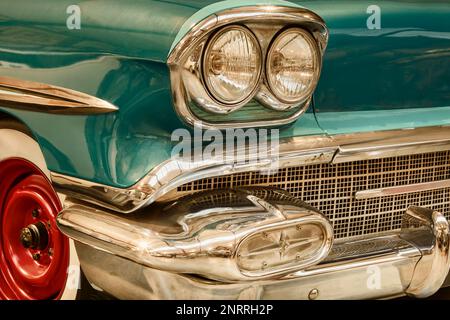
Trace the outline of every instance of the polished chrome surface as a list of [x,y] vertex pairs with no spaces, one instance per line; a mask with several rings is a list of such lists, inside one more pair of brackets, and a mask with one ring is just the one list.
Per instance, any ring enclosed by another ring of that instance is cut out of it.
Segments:
[[39,83],[0,76],[0,105],[4,107],[16,109],[47,113],[79,115],[107,113],[117,111],[117,107],[105,101],[89,95],[76,91],[47,84]]
[[359,198],[355,197],[355,193],[376,187],[400,189],[413,183],[432,183],[439,184],[450,179],[450,151],[439,152],[355,161],[344,163],[326,163],[298,166],[280,169],[275,174],[269,175],[256,171],[251,171],[218,177],[214,177],[197,180],[178,187],[177,192],[172,193],[172,197],[181,197],[187,194],[203,191],[224,188],[246,187],[253,186],[262,187],[269,186],[279,188],[290,192],[293,196],[306,202],[317,208],[329,218],[333,225],[336,239],[346,239],[353,237],[400,230],[403,212],[411,205],[416,205],[430,208],[441,211],[445,216],[450,216],[450,186],[427,190],[417,190],[410,193],[396,194],[386,194],[381,197]]
[[[269,158],[261,160],[251,160],[247,163],[234,157],[229,159],[220,156],[216,158],[211,158],[196,162],[183,158],[173,158],[162,163],[153,170],[136,184],[129,188],[116,188],[68,176],[54,172],[51,173],[51,179],[56,189],[63,194],[113,210],[123,213],[130,213],[154,202],[185,183],[206,177],[223,175],[235,172],[244,172],[250,170],[259,170],[270,169],[273,159]],[[298,161],[305,163],[319,163],[331,161],[336,150],[332,148],[321,148],[313,150],[296,152],[290,149],[290,144],[286,144],[286,153],[280,155],[279,166],[289,166]]]
[[68,197],[72,197],[84,201],[96,204],[103,207],[116,211],[124,213],[129,213],[137,210],[146,204],[152,202],[151,197],[155,192],[151,187],[141,186],[136,186],[126,189],[112,187],[81,179],[60,174],[55,172],[50,173],[53,185],[58,192]]
[[[243,107],[249,99],[235,105],[231,108],[210,97],[202,79],[201,58],[209,37],[217,30],[225,26],[238,23],[247,27],[255,34],[258,39],[263,55],[266,55],[272,38],[276,36],[278,32],[287,26],[295,26],[303,28],[309,32],[317,43],[320,57],[324,52],[328,39],[328,31],[323,20],[308,9],[279,6],[248,6],[222,11],[215,14],[195,25],[173,50],[168,59],[168,63],[171,73],[172,92],[176,111],[184,121],[191,125],[201,121],[204,129],[236,127],[242,128],[251,127],[278,126],[289,123],[297,119],[308,108],[311,98],[311,93],[304,99],[293,104],[284,102],[278,99],[272,92],[264,76],[255,91],[255,98],[262,104],[261,111],[265,106],[282,112],[291,109],[296,109],[295,113],[291,112],[277,120],[260,120],[256,114],[251,121],[212,121],[199,117],[192,109],[192,103],[204,109],[222,113],[226,110],[232,112]],[[317,79],[320,73],[320,67],[316,72]]]
[[[250,160],[244,163],[236,158],[219,157],[198,161],[182,158],[173,158],[163,162],[137,183],[129,188],[116,188],[71,177],[56,173],[52,173],[52,181],[59,192],[113,210],[124,213],[129,213],[158,200],[170,197],[181,186],[202,179],[252,171],[271,169],[273,158]],[[278,162],[280,169],[298,166],[305,166],[317,164],[334,164],[358,161],[379,159],[380,163],[384,158],[407,156],[450,150],[450,127],[429,127],[413,129],[350,134],[331,136],[308,136],[285,139],[280,141]],[[368,186],[361,186],[362,190],[366,190]],[[426,165],[432,169],[435,164]],[[441,175],[443,180],[449,179]],[[410,180],[404,184],[411,184]]]
[[448,272],[448,224],[440,214],[430,215],[426,213],[424,218],[412,213],[424,209],[411,208],[404,218],[419,228],[405,227],[400,235],[390,235],[369,238],[336,244],[333,248],[328,258],[318,265],[293,273],[282,278],[248,282],[227,283],[206,280],[202,278],[156,270],[91,247],[83,244],[78,244],[77,248],[83,265],[83,269],[90,282],[118,298],[129,299],[283,299],[308,299],[312,290],[320,292],[318,299],[383,299],[408,294],[415,297],[425,297],[436,291]]
[[333,233],[332,228],[327,219],[317,210],[281,191],[269,189],[240,189],[231,191],[210,192],[196,195],[162,206],[129,218],[114,215],[85,206],[74,204],[63,210],[58,219],[58,226],[64,234],[80,242],[150,267],[177,273],[195,274],[212,279],[227,281],[240,281],[255,280],[278,277],[297,271],[318,263],[327,256],[332,245]]
[[425,191],[429,191],[439,189],[446,189],[450,188],[450,179],[442,180],[430,182],[419,183],[399,186],[381,188],[359,191],[355,193],[355,199],[359,200],[366,199],[370,199],[380,197],[397,195],[413,193]]
[[415,297],[422,298],[427,297],[435,293],[443,284],[448,274],[450,267],[450,232],[448,222],[444,216],[439,212],[424,208],[411,206],[407,211],[403,219],[402,232],[402,238],[419,247],[423,254],[414,271],[413,279],[406,291],[407,294]]
[[[83,266],[83,271],[91,283],[119,299],[182,300],[307,300],[312,289],[320,290],[319,300],[356,299],[381,299],[403,295],[411,280],[413,270],[420,256],[420,251],[412,246],[407,247],[384,254],[346,261],[332,262],[320,265],[316,268],[298,273],[282,279],[228,284],[223,282],[211,281],[195,277],[157,270],[136,263],[127,259],[112,255],[83,244],[77,244],[77,250]],[[368,289],[368,281],[371,268],[380,272],[380,284],[379,288]]]

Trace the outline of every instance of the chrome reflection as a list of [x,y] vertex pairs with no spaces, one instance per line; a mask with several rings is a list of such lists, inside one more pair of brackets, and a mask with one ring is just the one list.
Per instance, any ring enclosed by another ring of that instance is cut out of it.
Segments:
[[[325,50],[328,40],[328,30],[323,20],[316,14],[304,8],[281,6],[247,6],[221,11],[210,16],[194,26],[174,48],[168,57],[175,110],[186,123],[193,125],[198,121],[202,121],[203,127],[207,129],[220,129],[232,127],[242,128],[276,126],[291,123],[300,117],[308,109],[313,91],[308,91],[308,95],[297,101],[293,102],[283,101],[273,94],[264,76],[247,98],[228,105],[216,99],[212,99],[202,79],[202,57],[207,46],[209,37],[216,31],[234,24],[238,24],[246,27],[255,35],[264,54],[268,51],[271,41],[277,34],[281,30],[288,26],[295,26],[307,31],[311,36],[319,60],[314,71],[314,77],[318,79],[320,72],[321,57]],[[259,102],[257,112],[253,112],[247,120],[236,118],[226,118],[225,116],[232,112],[238,113],[243,111],[253,97]],[[267,108],[277,111],[279,115],[263,120],[269,110]],[[212,113],[215,117],[207,117],[196,110],[199,108]]]
[[434,190],[448,188],[450,187],[450,179],[445,179],[445,180],[420,183],[410,184],[401,186],[387,187],[382,188],[359,191],[355,193],[355,200],[367,199],[371,199],[375,198],[395,195],[408,194],[425,191],[429,191]]
[[199,275],[211,279],[228,282],[264,279],[278,277],[315,265],[327,257],[332,245],[333,231],[328,221],[320,212],[283,191],[272,189],[244,189],[215,191],[193,195],[167,205],[152,207],[152,211],[142,212],[127,218],[73,203],[58,216],[58,224],[63,233],[80,242],[153,268],[179,273]]
[[78,115],[83,115],[107,113],[118,111],[117,107],[101,99],[74,90],[36,82],[28,81],[2,76],[0,79],[0,103],[3,107],[15,109],[39,112],[59,114]]
[[407,211],[403,218],[402,224],[402,238],[418,246],[423,254],[414,271],[413,279],[405,293],[415,297],[422,298],[430,296],[436,292],[443,284],[449,272],[450,266],[450,256],[449,252],[450,238],[450,234],[449,225],[445,217],[439,212],[424,208],[412,206]]
[[[57,191],[68,196],[119,212],[126,213],[133,212],[156,201],[167,200],[172,200],[177,187],[200,179],[245,172],[270,169],[272,159],[247,163],[238,158],[234,159],[228,159],[223,155],[216,158],[204,159],[200,161],[188,161],[182,158],[172,158],[158,165],[143,178],[134,185],[128,188],[117,188],[53,172],[51,174],[51,179]],[[286,168],[298,166],[325,163],[342,163],[361,160],[376,159],[450,150],[450,127],[440,126],[433,127],[349,134],[330,136],[325,135],[288,138],[280,141],[278,162],[280,168]]]
[[[228,283],[208,280],[198,277],[157,270],[85,245],[77,244],[77,251],[83,266],[83,270],[90,281],[116,297],[126,299],[235,299],[309,299],[311,290],[315,289],[321,292],[317,299],[380,299],[396,297],[408,294],[415,297],[426,297],[438,290],[448,272],[448,224],[440,214],[422,208],[412,207],[404,214],[404,233],[379,236],[335,244],[328,257],[319,264],[283,277],[254,282]],[[369,281],[375,271],[378,283]]]

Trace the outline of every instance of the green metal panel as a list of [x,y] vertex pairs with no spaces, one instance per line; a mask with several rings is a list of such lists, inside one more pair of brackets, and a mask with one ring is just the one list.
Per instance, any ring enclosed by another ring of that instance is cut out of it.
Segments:
[[[450,106],[450,6],[448,1],[317,1],[311,2],[297,1],[322,16],[330,30],[330,38],[324,61],[321,79],[315,94],[315,109],[320,126],[330,134],[361,131],[383,130],[389,128],[402,128],[428,126],[436,124],[450,124],[450,117],[445,107]],[[367,25],[368,14],[367,8],[374,4],[378,5],[381,11],[381,30],[368,30]],[[408,111],[401,112],[400,109],[412,109],[410,115]],[[419,108],[427,109],[420,112],[412,111]],[[368,121],[368,114],[373,116],[372,122]]]
[[[173,143],[169,140],[173,130],[184,126],[173,110],[168,68],[165,63],[170,50],[194,24],[215,11],[248,4],[290,4],[278,1],[232,1],[216,3],[204,0],[172,1],[140,0],[133,1],[111,0],[82,1],[64,0],[1,0],[0,5],[0,75],[58,85],[94,95],[119,106],[117,113],[94,116],[62,116],[10,110],[0,107],[25,122],[36,135],[42,147],[50,170],[110,185],[125,187],[132,185],[156,165],[169,158]],[[325,57],[322,77],[315,98],[315,111],[321,127],[330,134],[347,132],[389,129],[450,123],[448,111],[449,91],[449,10],[447,2],[429,1],[376,2],[382,8],[382,30],[368,30],[365,26],[369,1],[292,1],[297,4],[311,9],[323,17],[330,28],[330,41]],[[286,137],[324,133],[310,111],[293,124],[282,128],[279,135]],[[66,7],[77,3],[82,11],[81,30],[69,30],[66,26]]]
[[320,122],[321,126],[325,127],[329,134],[342,134],[358,132],[371,131],[402,129],[430,126],[450,125],[450,107],[437,107],[435,108],[395,109],[387,111],[386,110],[362,111],[325,112],[320,114]]
[[[209,5],[211,1],[139,1],[128,2],[116,0],[104,1],[4,1],[0,2],[0,75],[52,84],[73,89],[102,98],[118,106],[119,112],[94,116],[69,116],[42,114],[24,111],[9,110],[0,106],[0,110],[10,113],[20,119],[31,128],[40,143],[50,170],[114,186],[127,187],[133,184],[159,163],[169,158],[173,144],[170,138],[173,130],[184,126],[173,110],[168,69],[165,62],[175,38],[184,22],[202,7]],[[66,7],[72,4],[79,4],[82,13],[81,30],[70,30],[66,28]],[[298,134],[315,134],[322,133],[311,113],[298,123],[298,129],[288,128],[286,132],[294,131]],[[226,3],[220,5],[226,8]]]

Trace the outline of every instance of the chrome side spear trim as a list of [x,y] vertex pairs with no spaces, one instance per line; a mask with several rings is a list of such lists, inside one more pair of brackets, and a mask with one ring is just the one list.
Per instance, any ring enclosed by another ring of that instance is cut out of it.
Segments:
[[0,77],[0,106],[8,108],[23,110],[56,114],[79,115],[83,115],[107,113],[117,111],[117,107],[103,100],[81,92],[65,88],[37,82],[28,81],[7,77]]

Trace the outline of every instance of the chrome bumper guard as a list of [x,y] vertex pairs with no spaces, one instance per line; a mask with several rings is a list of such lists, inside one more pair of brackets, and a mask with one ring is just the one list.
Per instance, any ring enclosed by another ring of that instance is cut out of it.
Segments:
[[63,211],[59,216],[58,221],[60,229],[71,238],[150,267],[171,272],[198,275],[211,279],[227,282],[250,281],[279,277],[315,265],[327,257],[332,246],[333,230],[327,218],[315,209],[281,190],[262,188],[223,190],[200,193],[160,207],[153,207],[151,212],[143,212],[132,218],[110,214],[80,205],[73,205]]
[[[444,216],[438,212],[411,206],[404,215],[401,233],[336,243],[330,253],[331,233],[327,220],[313,208],[283,193],[264,190],[244,191],[234,193],[214,193],[200,199],[182,200],[154,212],[125,217],[74,204],[66,208],[58,218],[59,227],[67,235],[77,241],[77,251],[84,271],[90,282],[118,298],[131,299],[355,299],[386,298],[405,295],[421,298],[433,295],[443,284],[450,268],[449,247],[449,226]],[[306,241],[305,235],[310,235],[315,241]],[[294,245],[289,248],[289,238]]]

